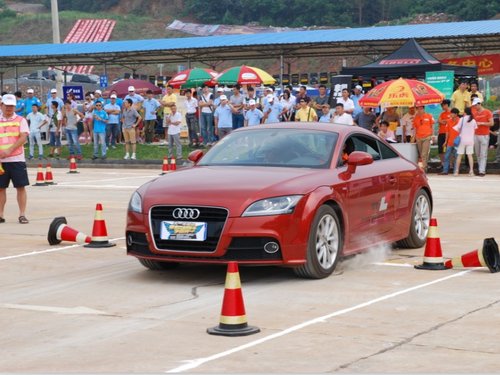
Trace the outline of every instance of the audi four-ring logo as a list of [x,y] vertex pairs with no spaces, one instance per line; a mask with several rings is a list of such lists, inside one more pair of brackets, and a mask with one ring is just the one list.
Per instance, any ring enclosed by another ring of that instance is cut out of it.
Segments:
[[174,209],[173,214],[172,214],[175,219],[196,219],[200,216],[200,212],[198,209],[186,208],[178,208]]

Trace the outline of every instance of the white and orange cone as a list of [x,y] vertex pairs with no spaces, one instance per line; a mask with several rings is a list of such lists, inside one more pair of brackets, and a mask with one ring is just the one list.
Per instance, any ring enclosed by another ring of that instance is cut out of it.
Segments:
[[107,232],[105,221],[103,217],[102,210],[103,212],[102,206],[99,202],[96,207],[95,217],[93,227],[91,241],[83,247],[96,248],[100,248],[116,246],[116,244],[108,241]]
[[467,253],[459,257],[454,258],[445,262],[445,267],[449,268],[487,267],[491,273],[500,272],[500,255],[498,245],[494,239],[495,238],[485,238],[483,244],[483,248],[481,251],[477,249]]
[[207,333],[214,335],[231,336],[245,336],[260,332],[258,327],[248,326],[245,310],[237,262],[229,262],[226,276],[224,296],[223,301],[219,325],[215,327],[207,329]]
[[77,230],[72,228],[67,225],[67,221],[65,217],[56,217],[50,225],[47,238],[50,245],[56,245],[64,241],[80,243],[90,243],[91,237]]
[[415,265],[415,269],[432,270],[445,270],[444,261],[442,256],[442,252],[440,240],[437,225],[437,221],[435,218],[431,218],[430,221],[429,228],[423,260],[423,264],[419,265]]
[[170,171],[175,171],[177,170],[176,159],[175,157],[172,157],[170,163]]
[[36,182],[33,186],[47,186],[44,179],[43,168],[42,164],[39,164],[37,173]]
[[50,163],[46,165],[45,179],[45,183],[48,185],[54,185],[56,184],[53,179],[52,168],[51,170],[51,165]]
[[162,175],[166,174],[170,172],[170,168],[168,158],[166,155],[163,160],[162,171],[161,175]]
[[79,173],[77,169],[77,165],[76,160],[74,156],[71,156],[70,160],[70,164],[69,171],[68,173],[72,174]]

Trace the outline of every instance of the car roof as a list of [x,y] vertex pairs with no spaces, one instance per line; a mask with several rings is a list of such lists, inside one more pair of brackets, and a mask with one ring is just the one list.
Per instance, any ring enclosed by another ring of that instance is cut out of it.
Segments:
[[358,126],[354,126],[337,124],[314,122],[279,122],[281,123],[269,124],[263,124],[256,127],[247,127],[238,129],[238,131],[250,131],[254,129],[265,129],[263,128],[274,129],[284,128],[291,129],[299,129],[316,130],[332,132],[338,133],[342,138],[352,133],[363,133],[371,136],[375,135],[369,131]]

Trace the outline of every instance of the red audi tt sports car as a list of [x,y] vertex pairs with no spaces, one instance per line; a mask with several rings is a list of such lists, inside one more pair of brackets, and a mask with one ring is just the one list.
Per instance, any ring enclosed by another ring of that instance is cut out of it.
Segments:
[[407,160],[388,144],[370,132],[358,127],[316,123],[282,123],[239,129],[225,137],[204,155],[199,149],[188,156],[195,166],[159,177],[143,185],[133,193],[128,207],[126,231],[127,253],[138,258],[145,267],[154,270],[168,269],[181,263],[225,263],[229,261],[255,265],[279,265],[292,267],[299,276],[310,278],[325,278],[333,272],[340,257],[360,252],[378,244],[396,242],[403,247],[420,247],[425,244],[432,208],[432,195],[426,176],[415,164]]

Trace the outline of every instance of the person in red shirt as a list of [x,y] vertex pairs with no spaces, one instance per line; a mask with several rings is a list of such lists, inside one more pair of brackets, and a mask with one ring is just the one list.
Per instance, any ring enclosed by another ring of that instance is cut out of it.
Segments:
[[450,104],[450,100],[446,99],[442,101],[441,106],[443,111],[440,115],[438,119],[439,128],[438,133],[438,152],[441,162],[441,167],[443,167],[444,160],[445,154],[446,143],[445,143],[447,132],[447,124],[451,114],[450,107],[449,109]]
[[472,103],[473,114],[478,126],[475,132],[474,141],[474,149],[478,164],[478,173],[481,177],[485,176],[489,144],[490,132],[490,128],[494,125],[492,112],[482,107],[482,103],[479,98],[475,98]]
[[438,174],[443,175],[447,175],[449,172],[449,166],[454,164],[456,159],[457,151],[456,147],[454,146],[454,142],[456,138],[459,134],[453,127],[458,124],[459,118],[459,111],[456,107],[450,110],[450,115],[447,121],[446,128],[445,139],[445,143],[446,151],[444,157],[443,166],[443,170]]
[[425,109],[424,106],[416,107],[416,113],[415,117],[413,121],[413,126],[415,130],[415,135],[418,152],[421,159],[423,168],[426,172],[427,166],[430,148],[431,140],[433,133],[433,126],[435,121],[431,114],[425,113]]

